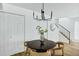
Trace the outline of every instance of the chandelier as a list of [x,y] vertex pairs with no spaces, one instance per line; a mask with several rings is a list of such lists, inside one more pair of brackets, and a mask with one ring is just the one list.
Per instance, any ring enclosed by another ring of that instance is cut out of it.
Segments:
[[33,14],[33,19],[41,21],[42,20],[47,20],[47,21],[52,19],[52,12],[51,10],[50,17],[48,18],[45,17],[44,5],[44,3],[42,3],[41,15],[39,19],[37,14],[36,17],[34,11]]

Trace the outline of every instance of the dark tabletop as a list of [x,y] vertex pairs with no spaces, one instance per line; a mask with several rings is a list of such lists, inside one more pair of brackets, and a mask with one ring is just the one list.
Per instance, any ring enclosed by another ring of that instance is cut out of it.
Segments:
[[38,52],[42,52],[47,51],[47,50],[55,47],[56,45],[57,44],[53,41],[49,40],[44,40],[44,42],[40,40],[31,40],[33,41],[29,41],[28,40],[27,45],[29,48],[34,49]]

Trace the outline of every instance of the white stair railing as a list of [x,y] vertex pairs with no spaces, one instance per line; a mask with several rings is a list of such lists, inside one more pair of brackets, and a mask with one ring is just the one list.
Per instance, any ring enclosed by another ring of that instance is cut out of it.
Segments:
[[63,26],[59,24],[55,24],[59,29],[59,33],[63,35],[63,36],[69,40],[69,45],[70,43],[70,31]]

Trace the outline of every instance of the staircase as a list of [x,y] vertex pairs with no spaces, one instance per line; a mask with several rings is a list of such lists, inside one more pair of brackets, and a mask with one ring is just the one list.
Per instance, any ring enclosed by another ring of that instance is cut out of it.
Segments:
[[58,29],[59,29],[59,33],[65,37],[69,42],[70,45],[70,31],[68,30],[63,26],[59,24],[55,24]]
[[[58,24],[55,24],[58,29],[59,29],[59,33],[68,40],[69,44],[64,42],[64,55],[67,56],[79,56],[79,51],[78,53],[79,49],[79,42],[75,42],[70,40],[70,36],[71,32],[62,25]],[[59,51],[55,52],[58,53],[58,52]]]

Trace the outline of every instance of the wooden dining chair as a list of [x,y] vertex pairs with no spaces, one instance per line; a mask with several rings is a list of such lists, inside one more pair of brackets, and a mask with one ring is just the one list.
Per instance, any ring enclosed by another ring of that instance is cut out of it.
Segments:
[[63,57],[64,53],[64,43],[62,42],[56,42],[56,46],[57,47],[53,48],[52,49],[53,54],[51,52],[51,55],[56,55],[55,54],[55,53],[57,50],[61,50],[62,54]]
[[30,56],[30,50],[27,45],[27,42],[29,41],[25,41],[24,44],[25,48],[24,55],[26,56]]

